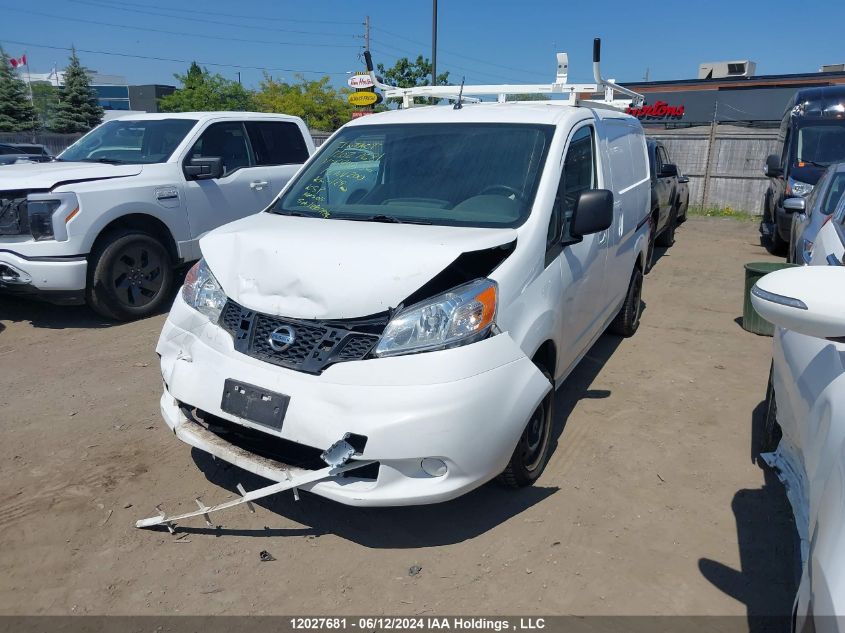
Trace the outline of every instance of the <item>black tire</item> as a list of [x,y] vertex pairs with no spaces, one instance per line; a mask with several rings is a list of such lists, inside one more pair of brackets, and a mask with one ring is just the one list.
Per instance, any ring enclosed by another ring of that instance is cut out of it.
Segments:
[[681,206],[683,207],[683,213],[678,216],[677,224],[682,224],[687,221],[687,218],[689,202],[688,196],[686,200]]
[[774,211],[770,215],[768,219],[764,216],[763,223],[770,223],[771,229],[768,238],[764,240],[764,245],[768,252],[774,255],[783,256],[787,254],[787,250],[789,246],[789,242],[783,239],[780,235]]
[[656,235],[655,237],[656,225],[656,221],[653,213],[649,218],[648,223],[650,228],[649,233],[649,239],[646,257],[645,274],[647,274],[652,270]]
[[632,275],[626,295],[625,301],[617,315],[608,327],[608,330],[612,333],[626,338],[633,336],[636,332],[640,323],[643,274],[639,268],[635,268]]
[[656,246],[667,248],[672,246],[675,241],[675,232],[677,224],[677,215],[678,209],[675,205],[670,212],[670,216],[666,226],[663,231],[656,238],[655,242]]
[[765,408],[765,414],[761,436],[760,447],[760,452],[770,452],[776,449],[782,436],[782,430],[777,420],[777,406],[773,383],[773,366],[771,366],[766,395]]
[[[513,488],[525,487],[531,485],[539,478],[547,464],[551,454],[552,440],[554,397],[555,391],[553,387],[534,411],[525,428],[504,471],[498,476],[498,480],[502,485]],[[547,370],[541,370],[549,382],[553,383],[551,375]]]
[[170,297],[174,276],[171,258],[165,246],[156,238],[146,233],[133,230],[119,230],[105,236],[92,251],[89,262],[88,287],[86,293],[87,304],[95,311],[106,318],[123,321],[143,318],[155,313]]

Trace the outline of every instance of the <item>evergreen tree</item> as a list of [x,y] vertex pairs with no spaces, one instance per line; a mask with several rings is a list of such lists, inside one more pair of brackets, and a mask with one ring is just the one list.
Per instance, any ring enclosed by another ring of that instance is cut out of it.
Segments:
[[72,49],[69,65],[64,72],[64,86],[60,88],[58,101],[50,125],[50,131],[64,133],[86,132],[99,124],[102,120],[104,114],[103,109],[97,102],[95,92],[91,89],[88,75],[86,69],[82,67],[74,49]]
[[27,87],[23,80],[19,78],[13,69],[6,53],[0,47],[0,131],[11,132],[32,130],[38,127],[38,119],[34,108],[29,99]]

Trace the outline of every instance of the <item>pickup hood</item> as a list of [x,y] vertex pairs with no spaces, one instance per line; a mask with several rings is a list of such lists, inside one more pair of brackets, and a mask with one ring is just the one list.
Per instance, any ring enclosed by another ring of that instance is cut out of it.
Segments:
[[464,252],[495,247],[515,240],[517,233],[512,229],[468,228],[406,224],[394,224],[296,217],[259,213],[211,232],[199,241],[202,253],[211,270],[228,296],[245,307],[273,315],[305,319],[338,319],[370,316],[396,307]]
[[143,169],[143,165],[112,165],[100,163],[76,162],[50,162],[31,164],[15,164],[3,166],[0,170],[0,190],[51,190],[59,184],[75,182],[132,176],[140,174]]

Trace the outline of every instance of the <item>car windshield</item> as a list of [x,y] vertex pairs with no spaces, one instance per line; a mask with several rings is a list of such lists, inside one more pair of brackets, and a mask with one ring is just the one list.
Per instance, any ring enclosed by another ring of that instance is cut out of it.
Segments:
[[513,124],[396,124],[351,126],[337,134],[269,210],[276,213],[350,220],[488,227],[512,227],[523,223],[530,211],[554,130],[554,126]]
[[830,124],[819,124],[815,123],[804,125],[798,129],[794,161],[797,166],[804,167],[802,163],[822,167],[826,167],[833,163],[845,160],[845,125],[841,122]]
[[160,119],[158,120],[115,120],[106,122],[93,130],[61,153],[57,160],[66,161],[99,162],[115,164],[144,164],[159,163],[167,161],[176,148],[197,122],[193,119]]

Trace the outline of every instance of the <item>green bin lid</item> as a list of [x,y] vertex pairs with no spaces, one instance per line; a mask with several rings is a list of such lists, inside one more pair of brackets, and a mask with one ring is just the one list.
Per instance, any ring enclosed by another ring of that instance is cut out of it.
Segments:
[[783,262],[753,262],[745,264],[746,271],[763,275],[782,269],[796,266],[798,264],[794,264]]

